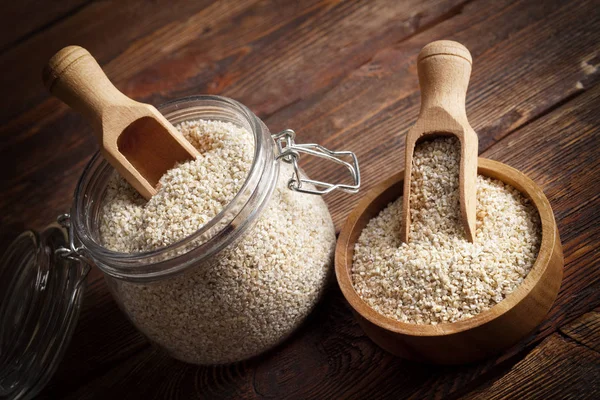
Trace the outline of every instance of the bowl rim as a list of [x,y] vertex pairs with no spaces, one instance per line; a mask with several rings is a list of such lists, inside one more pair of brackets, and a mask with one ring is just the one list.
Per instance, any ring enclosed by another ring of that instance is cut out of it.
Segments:
[[[337,281],[344,296],[354,311],[370,322],[381,328],[395,333],[412,336],[445,336],[455,334],[476,328],[500,317],[524,300],[538,283],[548,267],[555,246],[557,233],[555,218],[550,203],[540,187],[522,172],[501,162],[478,157],[478,174],[497,179],[517,189],[532,202],[538,211],[542,227],[542,238],[537,258],[532,268],[521,284],[503,300],[490,308],[472,317],[455,322],[434,325],[405,323],[383,315],[371,308],[356,292],[352,283],[351,272],[355,242],[349,243],[355,229],[363,230],[367,222],[361,220],[361,216],[370,209],[371,204],[393,186],[399,185],[401,191],[404,178],[404,170],[389,177],[370,190],[351,212],[340,233],[335,252],[335,272]],[[376,216],[387,204],[374,212]]]

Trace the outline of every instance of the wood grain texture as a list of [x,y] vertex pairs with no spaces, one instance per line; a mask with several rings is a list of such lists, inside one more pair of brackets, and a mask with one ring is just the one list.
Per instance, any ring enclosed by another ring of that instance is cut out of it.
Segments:
[[[47,28],[66,18],[70,18],[84,7],[91,0],[66,0],[49,2],[42,0],[23,0],[16,2],[11,2],[11,5],[3,4],[0,10],[0,53],[5,51],[9,48],[17,45],[28,38],[42,32]],[[39,11],[43,9],[43,13]]]
[[573,322],[560,328],[561,333],[589,348],[600,353],[600,309],[596,309],[596,310],[585,314]]
[[[125,52],[133,41],[144,40],[146,36],[160,29],[165,29],[175,34],[175,27],[185,24],[190,16],[217,11],[224,17],[231,17],[248,5],[251,1],[223,2],[215,4],[208,0],[193,2],[179,1],[175,4],[161,0],[151,5],[142,0],[126,1],[116,7],[110,2],[93,2],[72,17],[59,22],[48,29],[0,55],[0,70],[12,72],[0,76],[0,82],[6,91],[0,104],[0,120],[6,120],[24,111],[47,97],[44,89],[40,82],[40,74],[43,67],[52,55],[60,49],[69,45],[80,45],[90,50],[102,64]],[[163,44],[157,41],[154,54],[164,51]],[[11,68],[15,63],[19,63],[19,68]],[[126,74],[127,68],[121,68],[122,72]]]
[[[330,86],[342,76],[368,60],[377,49],[403,39],[454,10],[461,1],[411,1],[398,8],[396,1],[386,0],[365,6],[359,1],[313,0],[300,2],[244,0],[236,1],[199,2],[195,7],[162,7],[159,1],[153,8],[143,1],[133,1],[100,26],[88,27],[90,23],[115,11],[108,7],[88,11],[64,26],[56,26],[45,38],[19,46],[19,52],[0,58],[0,68],[8,67],[15,60],[28,60],[25,70],[16,71],[5,78],[7,94],[30,100],[20,106],[13,101],[5,106],[28,112],[17,116],[11,123],[24,129],[28,115],[39,115],[39,109],[49,106],[44,103],[35,105],[46,97],[37,82],[40,70],[51,55],[74,40],[94,54],[115,84],[128,83],[123,92],[134,97],[128,90],[135,90],[135,95],[156,104],[168,99],[199,93],[224,94],[241,101],[260,115],[266,106],[272,111],[298,100],[299,96]],[[118,36],[111,39],[120,44],[110,46],[91,33],[115,29]],[[269,77],[270,85],[257,85],[255,78],[264,74]],[[0,116],[8,119],[14,113],[1,114],[9,110],[0,110]],[[144,20],[143,30],[132,21]]]
[[[467,102],[467,114],[480,139],[480,152],[523,170],[543,187],[556,213],[566,256],[565,278],[558,301],[539,330],[499,358],[461,368],[430,368],[393,358],[373,345],[355,322],[339,291],[333,288],[306,324],[287,343],[256,359],[226,367],[205,368],[182,365],[155,351],[124,317],[110,297],[99,272],[94,268],[81,318],[67,356],[42,398],[191,398],[364,398],[439,398],[463,394],[516,365],[541,339],[553,334],[559,326],[595,308],[600,302],[597,243],[599,226],[598,165],[598,92],[589,92],[598,82],[600,19],[595,1],[448,1],[402,2],[380,0],[371,2],[339,1],[211,1],[171,3],[133,1],[114,7],[108,2],[96,2],[0,55],[3,91],[0,113],[0,159],[7,174],[1,182],[0,243],[5,243],[26,227],[41,228],[69,207],[77,178],[96,147],[87,124],[56,101],[47,99],[38,77],[42,66],[53,52],[75,40],[95,53],[109,76],[128,96],[155,104],[180,96],[208,92],[235,97],[263,117],[273,132],[287,127],[297,130],[299,142],[320,142],[332,148],[354,150],[360,157],[365,191],[402,166],[404,133],[417,117],[419,102],[415,57],[424,44],[444,37],[466,44],[475,59]],[[326,198],[338,228],[360,196],[334,195]],[[313,177],[333,180],[341,176],[336,170],[308,158],[302,162]]]
[[504,399],[597,399],[600,395],[600,354],[576,343],[568,340],[555,333],[539,345],[522,361],[512,368],[508,373],[488,387],[477,390],[465,396],[464,399],[483,399],[487,400]]
[[[88,279],[92,282],[86,289],[80,317],[72,339],[58,370],[44,391],[46,398],[53,399],[61,399],[65,392],[69,392],[82,383],[96,378],[98,374],[102,374],[148,346],[147,340],[140,334],[122,312],[118,310],[107,289],[104,281],[101,277],[101,273],[97,268],[93,268]],[[91,326],[95,327],[91,330],[87,330]]]
[[[229,399],[234,398],[280,398],[303,399],[346,398],[405,398],[419,385],[426,384],[429,379],[445,370],[407,362],[390,356],[373,345],[353,320],[350,311],[346,306],[337,291],[330,291],[322,301],[319,308],[301,328],[283,345],[257,358],[228,366],[210,367],[199,367],[183,364],[170,358],[154,348],[149,348],[122,362],[113,369],[71,392],[65,399],[98,399],[111,397],[156,399],[179,398]],[[373,379],[382,374],[382,379]]]
[[500,378],[475,390],[460,399],[471,399],[542,399],[558,398],[563,399],[597,399],[600,395],[600,353],[597,348],[591,350],[589,344],[597,346],[600,335],[600,313],[592,312],[584,315],[573,322],[561,328],[561,333],[566,333],[567,337],[558,334],[554,334],[545,340]]

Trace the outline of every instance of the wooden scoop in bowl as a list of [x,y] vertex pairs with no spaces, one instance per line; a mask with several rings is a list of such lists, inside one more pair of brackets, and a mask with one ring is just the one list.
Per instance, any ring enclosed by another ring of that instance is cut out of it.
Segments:
[[[353,262],[357,242],[366,226],[392,202],[396,201],[403,190],[405,201],[407,192],[406,180],[410,178],[410,171],[401,171],[376,185],[368,192],[349,215],[338,237],[335,254],[335,271],[339,286],[365,333],[379,346],[391,353],[408,359],[441,364],[459,364],[477,361],[495,354],[508,348],[527,336],[546,316],[559,291],[563,272],[564,261],[559,233],[550,203],[539,186],[520,171],[499,162],[476,157],[476,136],[471,149],[473,158],[465,157],[464,142],[462,158],[473,162],[477,169],[473,174],[473,180],[479,174],[505,183],[523,194],[538,211],[542,229],[540,249],[533,267],[521,284],[501,302],[472,317],[454,322],[435,325],[406,323],[383,315],[368,304],[355,290],[353,278]],[[432,128],[420,132],[446,132],[463,134],[467,131],[474,135],[467,122],[464,113],[464,99],[470,71],[468,52],[461,46],[452,42],[437,42],[424,48],[420,55],[418,67],[423,98],[420,119],[435,115],[443,115],[434,122],[426,121]],[[461,83],[461,91],[441,91],[445,95],[453,92],[454,100],[440,99],[430,94],[440,92],[433,86],[453,88],[456,82]],[[449,111],[439,106],[439,102],[460,104]],[[439,70],[445,71],[445,77],[454,77],[449,81],[439,80]],[[451,71],[445,70],[448,59],[453,60]],[[415,132],[423,122],[416,122]],[[407,163],[407,170],[411,167],[411,163]]]
[[113,86],[96,61],[87,50],[77,46],[70,46],[61,50],[51,58],[43,73],[43,82],[50,92],[74,109],[80,112],[91,121],[101,146],[101,152],[107,160],[144,198],[149,199],[156,193],[156,187],[162,175],[178,163],[193,159],[200,154],[197,151],[157,109],[151,105],[137,102],[126,96]]
[[471,71],[472,58],[468,50],[459,43],[451,41],[437,41],[424,46],[419,55],[417,64],[421,96],[421,107],[419,116],[415,124],[409,131],[406,138],[405,172],[401,230],[401,239],[408,243],[411,223],[410,206],[411,178],[414,148],[418,140],[435,136],[457,136],[461,145],[461,153],[459,180],[459,189],[461,218],[467,239],[472,242],[474,238],[476,226],[476,190],[477,168],[478,138],[468,121],[465,108],[466,94]]

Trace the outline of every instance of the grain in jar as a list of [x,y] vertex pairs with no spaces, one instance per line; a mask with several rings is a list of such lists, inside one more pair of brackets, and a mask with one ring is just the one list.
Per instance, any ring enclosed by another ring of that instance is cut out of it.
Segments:
[[[180,360],[198,364],[216,364],[233,362],[256,355],[276,345],[298,327],[316,304],[329,278],[335,243],[334,227],[326,206],[321,198],[292,191],[287,186],[293,171],[292,165],[282,163],[271,200],[250,231],[233,246],[225,249],[207,265],[161,280],[145,283],[110,280],[110,287],[120,305],[138,328],[149,338]],[[161,178],[159,191],[147,203],[116,173],[109,182],[101,212],[100,235],[102,244],[111,250],[126,253],[151,251],[168,246],[190,235],[219,214],[237,194],[245,180],[253,161],[254,151],[254,137],[244,128],[227,122],[203,120],[181,122],[176,127],[201,153],[199,158],[182,164],[171,170]]]

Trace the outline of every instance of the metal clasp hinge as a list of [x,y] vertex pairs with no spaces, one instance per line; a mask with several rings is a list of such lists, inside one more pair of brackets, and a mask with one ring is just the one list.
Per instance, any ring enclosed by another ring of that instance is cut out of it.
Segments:
[[[288,187],[292,190],[304,193],[321,195],[329,193],[337,189],[350,193],[357,193],[360,187],[360,172],[357,157],[353,152],[347,151],[331,151],[318,144],[295,144],[295,133],[292,129],[287,129],[271,136],[277,145],[278,151],[277,160],[281,160],[289,164],[293,164],[294,170],[292,177],[288,183]],[[300,157],[300,152],[329,160],[341,165],[347,168],[352,178],[353,184],[337,184],[303,178],[301,176],[298,161]],[[350,159],[350,162],[344,160],[342,157]],[[313,185],[311,187],[305,185],[305,184]]]
[[93,263],[84,253],[84,246],[76,246],[74,236],[73,228],[70,217],[70,214],[66,213],[59,216],[57,219],[58,224],[67,230],[68,234],[68,238],[69,248],[61,247],[55,249],[55,254],[59,257],[72,261],[81,262],[82,267],[83,267],[81,276],[77,284],[78,287],[84,282],[90,270]]

